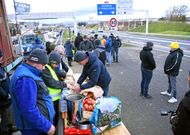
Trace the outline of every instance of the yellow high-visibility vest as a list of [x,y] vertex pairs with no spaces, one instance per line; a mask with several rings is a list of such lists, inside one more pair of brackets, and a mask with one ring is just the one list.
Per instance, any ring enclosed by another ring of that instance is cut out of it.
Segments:
[[[51,97],[52,97],[53,101],[59,100],[60,98],[61,93],[61,89],[52,88],[48,87],[49,92]],[[53,69],[50,65],[46,65],[46,66],[49,70],[53,78],[54,79],[58,81],[59,80],[57,76],[57,75]]]

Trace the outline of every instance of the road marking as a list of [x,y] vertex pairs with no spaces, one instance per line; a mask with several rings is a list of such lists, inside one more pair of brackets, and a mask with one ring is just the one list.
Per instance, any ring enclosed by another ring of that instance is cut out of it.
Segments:
[[[155,39],[151,39],[138,37],[130,36],[122,35],[122,37],[125,37],[135,39],[147,40],[147,39],[151,41],[154,41],[166,43],[171,43],[172,41],[163,40]],[[180,42],[181,43],[179,44],[188,45],[189,47],[190,43]]]
[[[154,45],[154,50],[160,51],[165,53],[169,53],[169,47],[160,46],[160,45]],[[142,45],[144,45],[144,43],[143,42],[135,42],[135,41],[133,41],[132,42],[130,41],[130,42],[126,42],[125,40],[123,43],[126,43],[126,44],[132,43],[134,45],[139,47],[142,47]],[[184,57],[190,58],[190,51],[187,51],[187,50],[183,51],[184,52]],[[157,47],[159,47],[159,49]],[[161,50],[160,48],[162,48]],[[164,50],[163,50],[164,49]]]

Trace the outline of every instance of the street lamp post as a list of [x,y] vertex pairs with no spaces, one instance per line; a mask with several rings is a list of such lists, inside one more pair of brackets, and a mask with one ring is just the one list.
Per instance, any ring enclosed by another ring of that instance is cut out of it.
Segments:
[[15,15],[16,28],[16,34],[18,34],[18,24],[17,20],[16,7],[15,0],[13,0],[14,3]]
[[147,10],[133,10],[133,12],[145,12],[146,14],[146,29],[145,33],[148,34],[148,29],[149,31],[148,27],[149,29],[149,11]]
[[148,34],[149,21],[149,13],[147,9],[146,11],[146,34]]

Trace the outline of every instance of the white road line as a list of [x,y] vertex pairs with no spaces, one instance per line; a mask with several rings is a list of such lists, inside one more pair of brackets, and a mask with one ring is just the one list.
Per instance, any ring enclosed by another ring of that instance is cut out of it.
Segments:
[[[169,48],[167,47],[162,46],[158,45],[154,45],[154,50],[160,51],[166,53],[168,53],[169,52]],[[141,47],[145,44],[142,42],[133,42],[135,41],[131,42],[132,41],[128,42],[124,42],[126,41],[122,42],[127,44],[131,43],[136,46]],[[184,57],[190,58],[190,51],[184,50],[186,51],[182,51],[184,52]],[[163,49],[160,49],[161,48]]]
[[[122,37],[130,38],[143,40],[148,39],[154,41],[167,43],[171,43],[171,41],[164,40],[154,39],[150,39],[145,37],[145,38],[138,37],[130,36],[122,35]],[[190,46],[190,43],[180,42],[180,44],[186,45]]]

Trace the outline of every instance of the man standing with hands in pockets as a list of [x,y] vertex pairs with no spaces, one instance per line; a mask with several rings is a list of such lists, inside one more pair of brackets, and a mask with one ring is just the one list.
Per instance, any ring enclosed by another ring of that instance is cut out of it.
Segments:
[[168,101],[170,103],[176,103],[177,101],[177,94],[176,79],[177,75],[178,77],[180,66],[182,61],[183,53],[183,49],[182,51],[179,47],[179,43],[177,42],[172,42],[170,45],[171,50],[170,51],[170,52],[165,61],[164,70],[165,74],[167,74],[168,80],[168,85],[169,83],[167,91],[164,91],[160,93],[161,95],[172,96]]
[[140,53],[141,67],[142,76],[141,87],[140,96],[144,96],[147,100],[148,99],[152,98],[152,96],[148,94],[149,86],[151,79],[152,79],[153,71],[156,67],[156,65],[153,55],[151,51],[152,51],[153,44],[152,42],[148,42],[147,41],[146,46],[144,46]]

